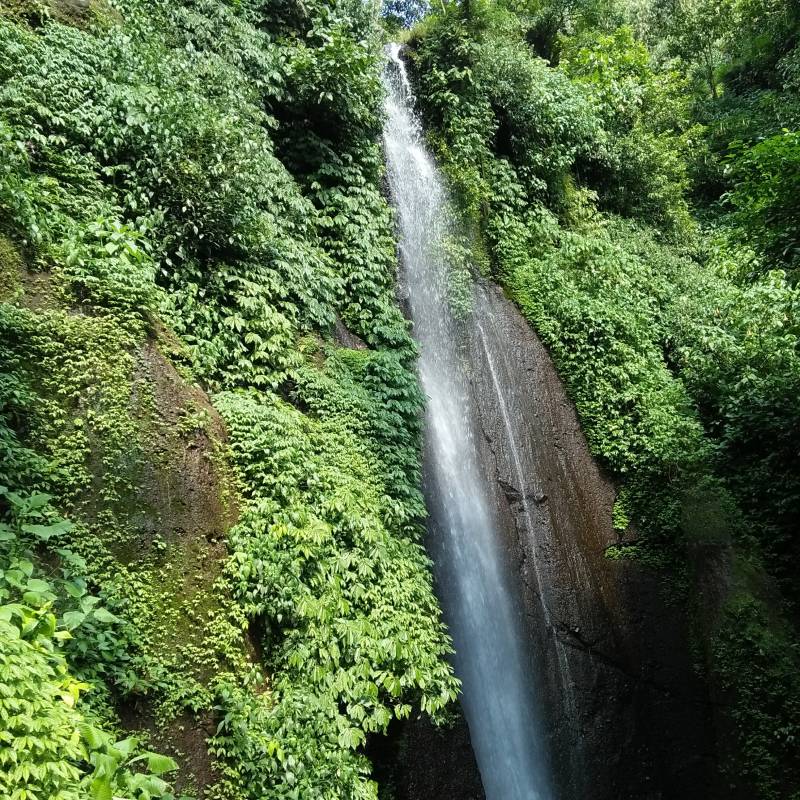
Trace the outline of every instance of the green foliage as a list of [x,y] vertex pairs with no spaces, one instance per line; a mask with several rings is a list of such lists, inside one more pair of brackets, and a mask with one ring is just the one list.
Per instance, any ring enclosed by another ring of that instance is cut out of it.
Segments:
[[650,55],[643,43],[635,39],[630,27],[622,27],[609,34],[590,30],[562,41],[561,65],[570,77],[583,87],[601,120],[607,135],[600,150],[591,154],[578,169],[578,174],[597,191],[604,206],[627,216],[636,216],[664,228],[682,231],[690,225],[684,194],[687,187],[687,156],[701,141],[702,128],[691,125],[684,81],[675,70],[653,71],[650,65]]
[[629,511],[629,502],[628,492],[623,488],[619,493],[614,503],[612,510],[612,520],[614,529],[621,532],[626,531],[630,524]]
[[797,347],[797,312],[800,295],[781,272],[766,273],[749,286],[731,282],[729,276],[752,270],[750,258],[738,262],[731,257],[731,246],[719,241],[710,251],[709,269],[690,282],[678,271],[674,282],[677,289],[669,304],[669,353],[701,413],[707,433],[715,444],[717,465],[747,511],[758,523],[756,529],[774,572],[781,578],[788,596],[795,598],[793,574],[796,549],[797,500],[800,494],[797,478],[798,411],[796,399],[800,386],[800,354]]
[[664,363],[658,345],[655,311],[647,302],[630,302],[638,294],[646,295],[651,289],[649,268],[599,228],[591,228],[584,233],[561,232],[557,249],[547,250],[545,241],[539,244],[540,259],[532,259],[508,273],[508,283],[515,298],[553,350],[555,359],[563,368],[593,447],[619,474],[654,469],[666,473],[674,469],[688,469],[696,459],[702,459],[702,433],[682,385],[674,379]]
[[0,610],[6,618],[0,621],[0,663],[3,675],[3,688],[0,711],[4,729],[0,751],[0,791],[7,797],[21,797],[23,784],[34,796],[51,797],[59,795],[74,800],[82,796],[79,790],[81,775],[78,765],[85,757],[79,734],[80,715],[72,708],[81,685],[70,679],[62,660],[57,660],[46,646],[53,647],[52,639],[45,634],[23,639],[22,628],[55,627],[52,615],[43,619],[30,609],[21,607],[15,618],[3,605]]
[[[428,562],[416,537],[421,501],[417,488],[419,469],[415,435],[420,392],[399,363],[378,354],[328,352],[325,372],[309,369],[296,387],[297,400],[310,411],[305,415],[276,397],[239,394],[223,394],[216,401],[229,426],[233,456],[247,500],[239,523],[231,532],[230,580],[247,613],[257,621],[270,669],[274,706],[227,691],[222,702],[226,715],[213,743],[214,751],[235,763],[228,768],[228,779],[257,776],[247,796],[260,797],[258,787],[276,797],[375,797],[363,757],[357,752],[369,733],[384,732],[392,718],[409,716],[413,704],[437,718],[456,696],[457,684],[443,658],[449,649],[427,571]],[[241,739],[254,723],[268,744],[256,752],[252,742]]]
[[795,757],[800,729],[800,687],[798,683],[800,652],[790,630],[772,618],[768,607],[748,592],[742,592],[727,605],[723,622],[713,641],[714,669],[718,674],[723,691],[728,693],[739,746],[738,762],[727,766],[732,774],[739,774],[756,788],[759,797],[769,800],[793,796],[800,778]]
[[668,230],[684,232],[690,225],[684,193],[687,183],[686,153],[696,150],[702,129],[691,124],[683,81],[676,71],[652,72],[646,47],[625,26],[607,35],[591,30],[561,40],[562,69],[555,70],[533,55],[520,35],[520,22],[495,6],[475,9],[467,22],[453,6],[436,27],[412,40],[427,121],[434,129],[432,140],[470,215],[483,214],[498,176],[489,151],[510,163],[528,201],[543,201],[563,214],[569,203],[569,183],[574,176],[597,193],[604,208],[646,219]]
[[335,126],[337,138],[346,140],[350,133],[360,134],[364,128],[370,129],[376,126],[381,90],[375,50],[368,41],[354,39],[345,22],[333,11],[315,17],[311,28],[306,35],[307,42],[292,54],[290,65],[290,89],[295,102],[311,111],[318,124]]
[[[137,741],[131,737],[117,742],[81,699],[82,692],[93,689],[91,681],[104,672],[105,663],[117,669],[120,661],[129,659],[118,630],[113,630],[121,621],[101,604],[101,598],[90,593],[81,571],[86,569],[85,561],[67,548],[56,547],[52,553],[62,566],[52,575],[36,564],[36,547],[61,539],[73,528],[70,522],[54,519],[48,494],[21,496],[0,487],[0,493],[12,509],[9,523],[0,523],[0,656],[3,680],[0,692],[0,717],[4,729],[0,739],[0,791],[9,798],[46,797],[103,799],[116,795],[142,800],[174,798],[168,783],[158,776],[178,768],[172,759],[146,751],[137,755]],[[147,773],[129,767],[146,760]],[[81,679],[75,679],[70,667],[80,669]]]
[[[85,504],[93,482],[92,467],[99,461],[108,476],[100,493],[106,510],[121,499],[129,488],[130,463],[136,452],[133,446],[138,438],[135,423],[129,415],[130,391],[129,381],[133,363],[129,350],[136,338],[114,316],[89,317],[55,309],[37,312],[3,303],[0,307],[1,351],[8,371],[4,377],[4,414],[9,424],[9,468],[16,461],[22,471],[3,470],[3,480],[13,486],[46,487],[49,480],[58,486],[62,501],[77,505]],[[21,451],[16,433],[27,425],[32,429],[25,439],[28,447]],[[25,451],[34,448],[38,456]]]
[[[90,13],[72,28],[48,14],[0,15],[0,363],[0,481],[7,485],[9,567],[0,588],[47,621],[55,661],[35,661],[39,721],[54,728],[44,750],[63,759],[39,795],[70,796],[169,797],[159,774],[175,765],[118,737],[117,702],[152,708],[157,726],[180,716],[215,717],[219,727],[208,744],[222,782],[206,792],[222,797],[374,797],[364,750],[367,735],[383,733],[391,719],[418,710],[440,718],[458,689],[446,659],[449,649],[418,535],[424,508],[419,488],[420,394],[412,370],[415,348],[394,298],[396,261],[392,214],[381,192],[382,160],[379,146],[381,35],[375,6],[351,1],[270,6],[257,2],[136,0],[102,19]],[[240,520],[230,533],[228,558],[198,531],[172,528],[181,483],[169,477],[199,450],[220,473],[236,468]],[[223,452],[221,422],[204,407],[161,408],[192,393],[159,359],[168,346],[184,378],[218,392],[217,403],[231,426],[230,453]],[[342,323],[371,349],[347,351],[327,342],[335,323]],[[67,709],[51,698],[72,680],[85,685],[85,695]],[[258,646],[260,666],[244,641],[248,627]],[[18,660],[40,658],[22,648]]]
[[671,14],[659,3],[644,3],[643,15],[649,43],[657,50],[662,69],[679,70],[687,81],[687,99],[694,100],[694,117],[703,124],[705,144],[689,160],[695,195],[704,205],[723,199],[730,200],[728,225],[768,257],[771,267],[795,266],[796,214],[796,188],[792,182],[797,171],[792,135],[800,122],[800,96],[797,81],[799,19],[797,4],[780,0],[727,0],[723,2],[700,0],[682,0]]
[[317,700],[311,692],[302,689],[283,693],[277,706],[272,695],[243,691],[235,687],[223,687],[220,692],[221,721],[211,744],[211,750],[219,759],[223,778],[221,792],[232,792],[234,786],[246,786],[247,797],[322,798],[329,800],[342,797],[367,800],[376,798],[375,784],[368,779],[369,767],[367,759],[350,748],[358,746],[361,738],[352,739],[352,732],[361,733],[343,723],[341,738],[334,720],[344,718],[324,700]]
[[[0,792],[8,798],[43,797],[104,799],[115,795],[140,800],[155,798],[172,800],[175,796],[161,774],[175,770],[178,766],[172,759],[150,752],[139,752],[134,738],[118,740],[92,723],[80,710],[80,694],[87,686],[71,677],[58,643],[68,631],[56,629],[55,617],[48,611],[18,604],[0,605],[0,660],[3,676],[0,716],[3,722],[0,751]],[[145,762],[148,772],[140,772],[136,762]]]
[[794,274],[800,264],[800,173],[800,132],[785,131],[770,137],[737,155],[734,148],[731,170],[733,174],[733,189],[727,198],[734,209],[733,220],[742,239],[760,248],[775,266],[785,265]]
[[492,151],[511,162],[528,199],[558,200],[563,182],[579,152],[589,149],[598,131],[595,118],[588,104],[561,74],[549,69],[544,61],[533,56],[517,36],[508,16],[496,9],[483,8],[467,23],[452,6],[437,27],[418,40],[412,39],[414,60],[419,74],[424,115],[434,129],[433,142],[458,193],[464,198],[466,210],[473,215],[484,213],[493,184]]
[[[786,42],[780,62],[787,77],[787,91],[763,90],[746,105],[722,94],[724,52],[736,34],[718,4],[693,3],[692,19],[676,18],[669,33],[654,3],[637,19],[632,4],[617,4],[604,18],[598,3],[554,3],[451,6],[420,24],[412,35],[417,94],[438,156],[456,188],[455,196],[485,244],[493,272],[545,342],[576,405],[590,448],[624,486],[614,506],[612,523],[619,532],[633,524],[638,540],[608,548],[608,558],[633,558],[662,572],[683,596],[693,591],[685,553],[701,546],[747,554],[752,574],[741,609],[730,604],[702,643],[712,685],[725,685],[728,717],[722,743],[731,753],[728,774],[756,798],[793,797],[798,787],[796,750],[790,751],[797,730],[796,636],[766,586],[765,569],[780,588],[786,609],[796,608],[797,536],[800,362],[794,277],[797,191],[793,131],[776,129],[776,116],[791,116],[792,45]],[[709,230],[696,227],[686,199],[691,180],[704,180],[695,195],[709,197],[725,187],[728,210]],[[763,13],[774,23],[776,8],[734,3],[736,15]],[[763,71],[770,46],[767,39],[746,56],[761,62],[749,72]],[[646,33],[651,50],[620,22],[628,20]],[[554,65],[535,59],[530,45],[559,61]],[[740,147],[729,154],[729,143],[742,131]]]
[[65,241],[63,257],[60,253],[56,258],[64,265],[64,276],[76,298],[79,302],[125,312],[144,314],[154,307],[154,264],[137,243],[138,238],[135,231],[116,222],[101,220],[89,224],[73,238]]
[[334,148],[333,143],[315,140],[320,152],[313,162],[311,171],[302,177],[310,197],[320,211],[319,226],[324,235],[323,244],[334,265],[340,280],[337,304],[340,317],[347,327],[372,347],[389,347],[401,353],[407,361],[416,354],[407,329],[407,324],[394,301],[396,258],[391,213],[379,189],[382,166],[382,154],[376,142],[362,133],[362,139],[352,137],[347,145]]
[[529,196],[556,199],[561,183],[580,153],[591,147],[598,133],[595,120],[588,105],[561,73],[548,68],[545,62],[532,56],[522,43],[488,37],[478,55],[479,69],[477,78],[479,90],[486,93],[499,124],[495,139],[495,153],[510,160]]

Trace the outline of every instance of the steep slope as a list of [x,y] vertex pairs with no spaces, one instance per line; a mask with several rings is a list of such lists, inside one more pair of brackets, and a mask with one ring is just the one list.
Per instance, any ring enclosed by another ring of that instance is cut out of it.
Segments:
[[[378,40],[375,9],[356,3],[285,6],[216,2],[54,3],[4,5],[0,23],[0,218],[2,266],[0,317],[0,463],[3,651],[11,647],[13,682],[0,704],[4,718],[28,702],[3,745],[3,791],[17,791],[23,779],[38,796],[173,796],[170,786],[211,797],[375,797],[364,741],[413,711],[439,717],[458,688],[444,657],[449,651],[420,538],[419,391],[411,368],[415,351],[394,300],[395,251],[389,210],[380,193]],[[176,763],[151,751],[171,751]]]
[[[743,230],[701,230],[687,201],[690,170],[701,168],[703,129],[694,123],[687,83],[669,61],[660,68],[628,26],[615,27],[621,15],[592,3],[523,5],[470,3],[437,8],[411,32],[407,52],[431,144],[451,182],[474,267],[503,286],[547,347],[576,409],[591,451],[614,482],[617,493],[609,514],[620,537],[605,550],[609,559],[635,559],[687,613],[679,628],[691,630],[691,659],[704,680],[731,797],[792,797],[799,784],[796,739],[800,724],[797,633],[792,621],[796,532],[798,393],[800,386],[796,287],[790,273],[755,255]],[[517,374],[520,395],[537,395],[527,373]],[[698,743],[696,756],[703,760],[710,751]],[[782,194],[774,200],[785,210],[790,204]],[[675,788],[665,796],[689,796]]]

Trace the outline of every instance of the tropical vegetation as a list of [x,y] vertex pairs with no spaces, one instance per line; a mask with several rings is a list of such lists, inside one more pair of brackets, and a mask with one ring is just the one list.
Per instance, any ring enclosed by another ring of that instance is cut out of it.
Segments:
[[[661,571],[676,595],[693,607],[698,666],[726,707],[729,783],[752,798],[796,797],[800,787],[800,653],[797,630],[798,501],[800,497],[800,290],[798,286],[798,57],[799,14],[793,4],[779,2],[509,2],[436,6],[408,37],[418,99],[434,149],[458,200],[464,229],[478,244],[483,273],[502,284],[547,345],[578,411],[590,448],[617,480],[616,527],[637,532],[606,553],[610,558],[635,557]],[[732,585],[719,609],[704,607],[697,574],[712,552],[729,561]]]
[[[634,558],[663,577],[667,593],[691,610],[697,667],[722,709],[726,774],[731,786],[761,800],[800,797],[800,647],[798,635],[800,537],[800,9],[790,0],[532,0],[390,1],[383,10],[363,0],[0,0],[0,796],[16,800],[204,797],[327,800],[378,798],[367,746],[398,720],[423,713],[439,724],[451,718],[459,689],[425,551],[420,449],[422,397],[414,372],[416,348],[396,296],[397,248],[381,153],[383,43],[401,36],[429,142],[449,182],[474,271],[499,283],[548,346],[594,454],[619,487],[613,524],[634,533],[607,551],[608,558]],[[718,607],[703,606],[697,566],[712,555],[726,562],[732,583]]]

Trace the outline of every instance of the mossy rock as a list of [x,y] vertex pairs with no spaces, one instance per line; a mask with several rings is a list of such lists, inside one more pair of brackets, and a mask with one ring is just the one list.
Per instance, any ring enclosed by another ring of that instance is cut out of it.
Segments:
[[[21,439],[45,461],[51,478],[48,487],[61,511],[75,524],[67,545],[86,559],[88,579],[101,590],[118,615],[130,625],[140,663],[137,670],[151,687],[97,701],[108,720],[120,715],[125,726],[151,732],[154,743],[176,742],[173,752],[181,765],[180,783],[202,788],[216,779],[205,744],[211,724],[214,680],[221,672],[245,674],[252,661],[245,623],[222,578],[227,557],[226,534],[238,517],[237,492],[224,460],[225,426],[203,391],[181,375],[159,346],[162,340],[174,350],[166,330],[156,340],[122,318],[63,307],[57,273],[30,271],[11,242],[0,237],[3,285],[16,301],[7,305],[7,345],[13,357],[13,374],[30,398]],[[194,716],[186,707],[200,709]]]
[[9,17],[19,22],[23,22],[33,27],[38,27],[51,20],[67,25],[84,28],[95,22],[101,22],[119,16],[104,0],[0,0],[0,15]]
[[24,264],[21,256],[15,245],[6,237],[0,234],[0,301],[7,302],[13,300],[21,289]]

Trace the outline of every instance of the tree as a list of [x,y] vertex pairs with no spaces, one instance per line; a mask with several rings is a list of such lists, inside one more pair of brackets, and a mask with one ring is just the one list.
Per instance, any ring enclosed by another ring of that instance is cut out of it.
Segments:
[[382,14],[386,18],[390,20],[394,20],[402,27],[408,28],[424,16],[429,7],[427,0],[384,0]]

